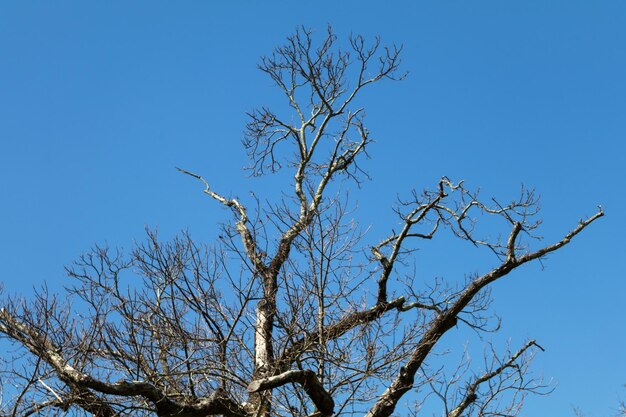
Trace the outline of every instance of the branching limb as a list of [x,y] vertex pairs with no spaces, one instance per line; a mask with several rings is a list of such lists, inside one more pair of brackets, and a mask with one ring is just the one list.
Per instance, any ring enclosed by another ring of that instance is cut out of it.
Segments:
[[399,309],[401,309],[405,302],[404,297],[400,297],[389,302],[382,304],[378,304],[368,309],[351,313],[346,315],[340,320],[334,323],[324,326],[321,331],[312,332],[294,342],[283,354],[277,361],[277,369],[284,369],[288,367],[309,349],[316,345],[337,339],[356,327],[374,321],[387,312]]
[[401,368],[394,380],[369,411],[366,417],[387,417],[392,414],[400,398],[412,388],[415,374],[435,345],[446,332],[456,325],[457,317],[482,289],[498,279],[508,275],[511,271],[527,262],[541,257],[568,244],[574,236],[578,234],[594,221],[603,216],[603,212],[600,208],[598,213],[581,222],[559,242],[522,256],[515,260],[509,259],[488,273],[473,280],[459,296],[449,309],[442,312],[432,321],[414,350],[410,358]]
[[[426,233],[422,233],[412,232],[412,228],[416,225],[420,224],[437,206],[448,195],[444,190],[444,185],[449,185],[454,191],[455,187],[444,177],[439,184],[439,192],[435,193],[426,193],[426,197],[425,201],[418,201],[415,207],[407,214],[402,216],[404,222],[403,227],[400,233],[394,234],[370,249],[382,266],[382,271],[378,283],[378,303],[386,302],[387,294],[387,283],[396,261],[403,248],[403,244],[406,238],[417,237],[423,239],[431,239],[436,232],[439,226],[439,219],[436,220],[430,232]],[[391,245],[390,254],[386,256],[382,254],[381,248]]]
[[[523,375],[521,375],[521,369],[517,362],[520,357],[530,348],[534,346],[542,350],[544,349],[537,344],[535,340],[531,340],[515,353],[505,362],[496,368],[479,376],[472,382],[468,386],[462,399],[456,407],[447,414],[447,417],[460,417],[468,407],[478,400],[478,391],[480,386],[488,382],[494,378],[501,375],[508,369],[513,368],[520,373],[519,378],[512,382],[514,384],[523,380]],[[494,386],[497,388],[489,390],[487,401],[495,397],[501,392],[512,387],[510,383],[504,386],[500,384]]]

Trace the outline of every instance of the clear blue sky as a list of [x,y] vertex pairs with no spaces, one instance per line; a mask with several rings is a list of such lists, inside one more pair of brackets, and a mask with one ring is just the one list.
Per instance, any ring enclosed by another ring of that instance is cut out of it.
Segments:
[[[546,348],[534,367],[559,383],[553,396],[529,399],[523,416],[572,416],[571,405],[579,406],[591,416],[612,416],[620,397],[626,398],[625,273],[626,192],[626,2],[603,0],[448,1],[184,2],[158,1],[25,1],[0,2],[0,279],[8,290],[24,293],[45,281],[57,289],[64,281],[63,266],[97,241],[127,247],[142,236],[145,225],[158,228],[166,236],[188,227],[196,238],[214,238],[217,224],[229,214],[202,196],[197,184],[173,170],[177,165],[202,173],[223,193],[245,197],[252,188],[258,196],[272,195],[267,182],[248,179],[241,168],[246,162],[240,143],[247,110],[276,101],[270,82],[255,69],[259,55],[269,52],[300,24],[321,30],[330,22],[341,37],[353,32],[404,45],[404,67],[410,74],[404,82],[381,84],[366,97],[369,127],[377,139],[367,166],[373,178],[351,196],[360,202],[359,216],[375,238],[386,234],[393,220],[389,209],[397,194],[433,185],[443,174],[506,200],[515,196],[521,182],[537,189],[541,193],[546,243],[556,239],[602,204],[608,215],[565,249],[549,257],[542,268],[528,266],[494,287],[495,309],[504,319],[502,333],[517,342],[534,337]],[[470,273],[484,270],[469,251],[441,267]],[[426,269],[436,271],[441,255],[424,260]]]

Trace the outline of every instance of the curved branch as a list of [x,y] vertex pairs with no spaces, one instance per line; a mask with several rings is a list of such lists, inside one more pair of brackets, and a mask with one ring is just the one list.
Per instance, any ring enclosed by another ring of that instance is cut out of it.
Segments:
[[314,372],[310,370],[291,370],[271,377],[253,381],[248,386],[248,391],[254,393],[266,390],[270,390],[284,385],[288,383],[296,383],[300,384],[311,399],[321,414],[319,416],[329,416],[333,414],[334,408],[334,401],[331,395],[326,391]]

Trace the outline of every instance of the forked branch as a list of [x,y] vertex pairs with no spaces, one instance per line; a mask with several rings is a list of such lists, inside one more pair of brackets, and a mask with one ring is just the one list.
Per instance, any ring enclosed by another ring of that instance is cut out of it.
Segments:
[[[479,395],[478,391],[481,385],[501,375],[508,369],[513,368],[517,371],[519,375],[514,382],[522,382],[524,377],[520,366],[517,362],[520,357],[529,349],[534,346],[542,350],[544,349],[535,342],[535,339],[527,342],[524,346],[508,358],[504,363],[492,370],[484,373],[468,384],[464,395],[458,405],[447,414],[447,417],[459,417],[474,403],[479,399]],[[491,400],[503,390],[511,388],[510,384],[502,387],[497,384],[495,390],[491,390],[487,395],[490,397],[485,400]]]
[[457,317],[482,289],[497,280],[507,275],[513,270],[526,263],[541,257],[568,244],[574,236],[578,234],[593,222],[604,215],[600,207],[597,213],[585,220],[580,221],[578,226],[571,231],[562,239],[554,244],[522,256],[514,260],[510,258],[506,260],[496,268],[470,282],[454,303],[447,310],[443,311],[431,322],[413,351],[408,361],[403,365],[393,381],[368,412],[367,417],[387,417],[392,414],[398,402],[413,386],[415,375],[422,364],[435,345],[447,331],[456,325]]

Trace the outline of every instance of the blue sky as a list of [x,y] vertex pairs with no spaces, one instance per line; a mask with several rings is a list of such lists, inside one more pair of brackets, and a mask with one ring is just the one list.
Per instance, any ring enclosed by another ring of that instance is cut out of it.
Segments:
[[[625,319],[623,304],[626,219],[624,215],[626,169],[626,3],[620,0],[434,1],[345,1],[337,4],[323,0],[312,4],[291,2],[173,2],[161,1],[53,2],[19,1],[0,3],[0,279],[8,290],[26,294],[44,281],[54,288],[64,284],[63,267],[96,242],[129,247],[150,225],[167,237],[187,227],[196,238],[211,240],[228,213],[203,197],[197,184],[174,171],[177,165],[203,174],[221,193],[245,197],[253,189],[258,196],[271,198],[279,179],[251,179],[240,169],[247,163],[240,141],[248,110],[276,102],[278,95],[256,67],[259,55],[268,53],[300,24],[322,31],[330,23],[340,37],[359,33],[404,45],[403,67],[410,73],[405,81],[380,84],[363,98],[369,127],[377,140],[366,165],[373,179],[352,192],[352,200],[359,201],[359,216],[374,238],[384,236],[395,221],[389,208],[398,194],[433,185],[443,174],[505,200],[515,196],[522,182],[540,192],[545,243],[557,239],[602,203],[607,215],[577,240],[539,266],[527,267],[494,286],[495,309],[503,319],[502,335],[517,341],[535,337],[545,348],[534,368],[559,383],[552,396],[529,399],[523,415],[570,416],[574,404],[592,416],[612,416],[620,397],[626,398]],[[435,243],[423,260],[424,270],[445,273],[470,273],[485,270],[472,250],[459,253],[452,266]]]

